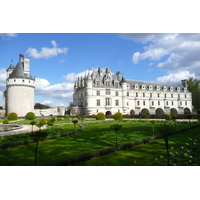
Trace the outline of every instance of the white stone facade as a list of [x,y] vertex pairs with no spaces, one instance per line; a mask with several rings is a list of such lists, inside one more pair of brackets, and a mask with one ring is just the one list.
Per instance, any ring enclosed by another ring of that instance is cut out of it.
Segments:
[[74,89],[73,102],[74,106],[72,110],[72,114],[81,115],[95,115],[100,112],[101,112],[107,115],[112,115],[119,112],[125,115],[126,114],[134,115],[145,114],[147,113],[151,115],[176,114],[187,114],[191,113],[192,109],[192,97],[191,93],[187,89],[187,80],[183,80],[181,84],[176,84],[151,81],[144,81],[126,80],[124,77],[120,78],[120,72],[117,72],[115,76],[108,67],[104,70],[103,68],[98,68],[98,70],[93,70],[92,75],[89,74],[84,77],[78,78],[74,85]]

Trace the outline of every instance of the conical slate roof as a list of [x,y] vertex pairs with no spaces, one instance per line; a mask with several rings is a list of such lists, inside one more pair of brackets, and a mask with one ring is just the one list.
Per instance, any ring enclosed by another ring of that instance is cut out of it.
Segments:
[[10,69],[14,69],[14,66],[12,62],[9,67],[6,71],[8,71]]

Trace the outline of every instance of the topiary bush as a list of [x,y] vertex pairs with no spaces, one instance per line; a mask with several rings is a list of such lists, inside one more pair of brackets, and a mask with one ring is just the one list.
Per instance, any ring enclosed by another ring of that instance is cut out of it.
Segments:
[[123,120],[123,118],[122,114],[118,112],[119,113],[115,113],[113,117],[114,119],[119,121],[122,120]]
[[28,112],[25,117],[27,120],[34,120],[36,117],[34,113],[32,112]]
[[96,116],[96,120],[105,120],[105,116],[104,113],[98,113]]
[[167,120],[171,120],[172,118],[170,114],[165,114],[165,119]]
[[12,121],[13,120],[17,120],[18,119],[18,115],[16,113],[12,112],[13,113],[9,113],[8,116],[8,120]]
[[8,119],[4,119],[2,123],[5,124],[9,124],[9,120]]

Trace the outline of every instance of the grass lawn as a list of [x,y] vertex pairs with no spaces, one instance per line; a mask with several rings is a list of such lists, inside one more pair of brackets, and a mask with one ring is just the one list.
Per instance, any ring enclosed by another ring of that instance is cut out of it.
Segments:
[[[133,148],[126,150],[121,151],[111,154],[92,159],[88,161],[77,164],[80,166],[152,166],[152,162],[154,161],[155,157],[160,157],[162,154],[165,158],[166,156],[166,151],[165,144],[163,138],[148,144],[143,145]],[[184,145],[185,143],[189,141],[189,137],[193,139],[193,140],[196,139],[200,141],[200,127],[197,128],[183,132],[177,134],[169,137],[169,147],[173,147],[174,149],[178,149]]]
[[[46,165],[50,163],[82,154],[100,150],[106,148],[110,147],[115,146],[115,132],[110,129],[110,125],[114,123],[106,123],[104,124],[100,124],[86,125],[83,131],[77,133],[73,135],[63,137],[39,143],[38,156],[38,165]],[[30,144],[4,149],[0,149],[0,165],[9,165],[30,166],[34,164],[34,152],[35,144]],[[132,142],[146,138],[151,137],[152,135],[152,126],[149,122],[147,123],[119,122],[123,127],[119,132],[119,136],[118,140],[120,145],[125,143]],[[177,127],[180,128],[188,127],[188,124],[177,124]],[[159,125],[161,125],[157,123],[155,126],[155,131],[156,133]],[[123,160],[126,156],[122,154],[121,159]],[[130,156],[128,150],[127,152],[127,156]],[[155,151],[154,147],[151,151]],[[121,151],[124,153],[127,151]],[[139,153],[138,151],[138,156],[140,156]],[[158,146],[160,145],[158,141]]]

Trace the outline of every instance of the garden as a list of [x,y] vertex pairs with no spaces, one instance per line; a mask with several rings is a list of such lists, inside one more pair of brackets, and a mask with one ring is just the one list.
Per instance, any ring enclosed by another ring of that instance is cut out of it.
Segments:
[[[197,152],[197,148],[199,138],[198,134],[200,127],[192,128],[199,125],[198,121],[191,122],[191,121],[178,122],[170,120],[132,120],[124,119],[120,116],[119,118],[115,116],[113,120],[105,120],[105,118],[97,117],[93,119],[75,118],[68,117],[62,118],[51,118],[46,120],[46,123],[53,120],[53,124],[49,124],[46,129],[34,132],[8,136],[0,136],[0,165],[29,166],[37,165],[44,166],[67,165],[89,165],[122,166],[120,165],[131,166],[137,165],[142,166],[167,165],[167,157],[170,153],[170,165],[198,165],[198,160],[189,162],[186,158],[195,157],[194,153],[190,155],[188,151]],[[175,129],[167,136],[169,149],[167,155],[165,139],[161,133],[160,128],[167,124]],[[33,119],[26,120],[14,121],[9,123],[31,124]],[[41,125],[41,119],[34,119],[36,124]],[[183,161],[178,163],[177,159]],[[179,149],[183,147],[182,151]],[[190,146],[193,150],[189,149]],[[185,131],[179,131],[185,129]]]

